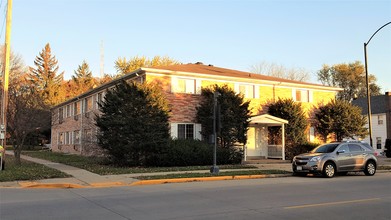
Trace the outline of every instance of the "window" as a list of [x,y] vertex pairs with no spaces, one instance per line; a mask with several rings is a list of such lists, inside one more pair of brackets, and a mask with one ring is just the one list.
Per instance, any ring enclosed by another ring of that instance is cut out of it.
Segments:
[[64,144],[64,133],[62,132],[59,133],[58,144],[60,145]]
[[88,97],[84,99],[84,104],[83,113],[90,112],[88,111],[92,110],[92,97]]
[[382,125],[383,123],[383,118],[380,114],[378,117],[378,125]]
[[178,124],[178,139],[194,139],[194,124]]
[[63,121],[64,115],[64,111],[62,106],[60,109],[59,107],[59,123],[62,123]]
[[307,90],[296,90],[295,97],[295,101],[302,102],[309,102],[309,91]]
[[71,132],[65,132],[65,139],[64,144],[71,144],[72,143],[72,139]]
[[177,82],[177,88],[175,88],[175,91],[179,93],[185,93],[194,94],[195,92],[195,80],[193,79],[178,79]]
[[238,92],[244,95],[244,98],[254,98],[254,87],[255,86],[251,85],[240,84],[239,86],[239,90]]
[[337,150],[340,151],[344,151],[344,153],[349,153],[350,152],[349,149],[348,145],[344,145],[342,146]]
[[71,117],[71,105],[67,105],[66,108],[66,114],[65,112],[66,116],[64,117],[68,118],[66,117]]
[[83,143],[86,142],[86,143],[90,143],[92,140],[92,130],[90,129],[85,129],[83,133]]
[[359,152],[364,150],[358,145],[356,144],[349,144],[349,151],[352,152]]
[[381,137],[376,137],[376,143],[377,149],[382,149],[381,144],[382,140]]
[[103,100],[103,93],[101,92],[97,94],[96,109],[99,109],[99,104],[101,104]]
[[76,115],[80,114],[80,102],[75,102],[74,105],[74,115]]
[[80,130],[77,130],[73,132],[73,143],[76,144],[80,144]]

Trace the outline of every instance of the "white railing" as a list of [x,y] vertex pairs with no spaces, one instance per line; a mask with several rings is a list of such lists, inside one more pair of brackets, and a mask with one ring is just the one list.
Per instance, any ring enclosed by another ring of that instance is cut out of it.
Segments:
[[282,158],[282,145],[268,145],[268,158]]

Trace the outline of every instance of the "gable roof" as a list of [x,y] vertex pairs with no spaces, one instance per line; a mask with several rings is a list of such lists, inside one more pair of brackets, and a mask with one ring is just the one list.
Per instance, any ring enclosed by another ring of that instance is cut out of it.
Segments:
[[[391,101],[391,96],[387,92],[386,95],[370,96],[371,112],[371,114],[375,114],[386,113],[391,110],[389,106],[388,106]],[[363,97],[352,101],[352,104],[361,108],[362,110],[362,114],[367,116],[368,112],[367,98]]]
[[335,87],[326,86],[318,84],[302,82],[264,75],[241,71],[229,69],[218,67],[211,65],[204,65],[198,61],[196,64],[188,63],[190,64],[182,64],[166,66],[148,67],[143,67],[131,72],[124,75],[111,81],[101,85],[91,90],[72,98],[51,108],[54,109],[63,106],[74,101],[88,96],[98,91],[106,89],[115,85],[121,81],[136,78],[141,75],[149,72],[187,75],[191,74],[209,76],[216,76],[226,78],[232,77],[233,78],[238,78],[245,79],[250,81],[255,80],[260,80],[267,83],[272,84],[278,84],[283,83],[289,86],[294,86],[298,87],[305,86],[325,90],[336,92],[343,90]]
[[269,76],[253,73],[235,70],[218,67],[211,65],[204,65],[199,62],[195,64],[190,63],[188,64],[184,64],[165,66],[160,66],[148,68],[140,68],[146,71],[153,71],[166,70],[171,72],[194,73],[208,75],[220,76],[225,77],[233,77],[246,79],[251,80],[260,80],[272,82],[304,85],[311,86],[321,87],[328,90],[339,91],[343,89],[334,87],[326,86],[318,84],[298,81]]

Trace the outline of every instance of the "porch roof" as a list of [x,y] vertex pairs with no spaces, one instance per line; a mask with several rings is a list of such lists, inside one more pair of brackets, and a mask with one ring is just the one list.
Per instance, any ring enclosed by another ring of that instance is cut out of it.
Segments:
[[267,124],[265,125],[272,126],[279,125],[288,124],[288,121],[268,114],[264,114],[262,115],[257,115],[250,118],[250,125],[263,124]]

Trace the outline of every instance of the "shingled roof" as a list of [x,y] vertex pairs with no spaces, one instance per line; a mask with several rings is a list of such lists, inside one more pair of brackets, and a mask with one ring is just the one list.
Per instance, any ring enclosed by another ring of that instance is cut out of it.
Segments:
[[[388,92],[384,95],[372,96],[370,97],[371,107],[371,114],[377,114],[386,113],[391,110],[389,106],[388,106],[391,101],[391,97]],[[362,110],[362,114],[364,115],[368,114],[367,98],[363,97],[352,101],[352,104],[361,108]]]
[[318,86],[325,86],[319,84],[309,83],[281,78],[269,76],[253,73],[235,70],[218,67],[211,65],[205,65],[199,62],[192,64],[194,63],[165,66],[160,66],[148,68],[141,68],[144,69],[149,69],[166,70],[178,72],[183,72],[203,74],[230,77],[236,77],[250,79],[255,79],[268,81],[279,82],[291,83],[296,84],[300,84]]

